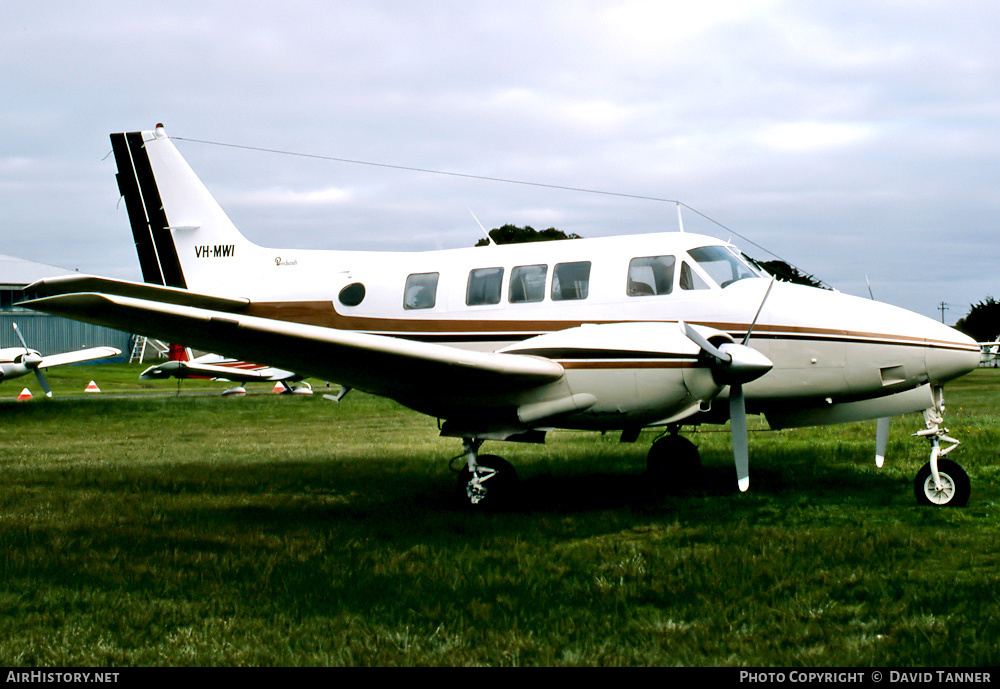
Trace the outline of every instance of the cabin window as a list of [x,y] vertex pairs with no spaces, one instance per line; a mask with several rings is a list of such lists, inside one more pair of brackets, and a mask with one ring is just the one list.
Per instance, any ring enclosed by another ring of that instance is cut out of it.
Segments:
[[589,289],[589,282],[591,263],[587,262],[578,262],[557,264],[554,269],[551,296],[554,301],[587,299]]
[[430,273],[412,274],[407,277],[404,293],[404,309],[408,310],[433,308],[436,303],[436,292],[440,273],[434,272]]
[[695,290],[710,289],[709,285],[696,273],[685,260],[681,265],[679,285],[682,290]]
[[748,278],[758,277],[750,266],[728,249],[722,246],[709,246],[689,250],[689,254],[718,285],[723,288],[734,282]]
[[501,288],[504,268],[493,268],[473,269],[469,275],[466,302],[468,306],[498,304],[501,299]]
[[362,283],[351,283],[343,288],[339,293],[338,298],[341,303],[346,306],[358,306],[363,300],[366,294],[366,289]]
[[509,291],[509,303],[530,303],[543,301],[547,276],[547,265],[531,265],[514,267],[511,273]]
[[635,258],[630,261],[628,274],[627,291],[627,296],[649,296],[671,294],[673,284],[676,260],[674,256],[656,256],[652,257]]

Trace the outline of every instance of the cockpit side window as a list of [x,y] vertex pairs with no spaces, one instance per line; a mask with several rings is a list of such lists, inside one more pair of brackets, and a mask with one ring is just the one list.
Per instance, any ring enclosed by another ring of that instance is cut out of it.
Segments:
[[674,274],[676,259],[672,256],[656,256],[650,257],[635,258],[630,261],[628,274],[627,291],[627,296],[650,296],[670,294],[673,288]]
[[697,290],[710,289],[709,285],[699,276],[697,272],[693,270],[687,261],[683,261],[681,266],[679,283],[682,290]]
[[722,246],[706,246],[688,251],[688,253],[698,264],[719,286],[724,288],[732,283],[743,279],[759,277],[750,266],[735,254]]
[[404,292],[404,309],[408,310],[433,308],[436,303],[436,292],[439,276],[439,272],[430,273],[412,274],[407,277]]

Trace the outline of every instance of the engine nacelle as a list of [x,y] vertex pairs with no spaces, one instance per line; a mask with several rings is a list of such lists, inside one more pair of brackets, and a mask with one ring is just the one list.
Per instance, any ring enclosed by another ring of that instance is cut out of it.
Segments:
[[[573,394],[593,396],[596,401],[587,409],[565,419],[558,425],[575,426],[579,422],[589,427],[620,428],[681,419],[697,412],[702,404],[713,399],[723,389],[716,381],[698,346],[683,333],[676,323],[652,322],[586,325],[541,335],[503,349],[503,353],[538,356],[557,361],[566,371],[566,380]],[[719,345],[733,341],[729,334],[699,326],[699,332]]]

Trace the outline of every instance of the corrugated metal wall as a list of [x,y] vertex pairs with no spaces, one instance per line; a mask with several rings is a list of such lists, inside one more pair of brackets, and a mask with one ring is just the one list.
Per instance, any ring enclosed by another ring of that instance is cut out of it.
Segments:
[[43,355],[59,353],[89,347],[106,345],[118,348],[122,351],[122,355],[113,360],[127,362],[132,342],[132,335],[121,331],[71,320],[46,314],[23,311],[12,312],[0,312],[0,347],[17,347],[21,346],[11,324],[16,323],[30,348],[37,350]]

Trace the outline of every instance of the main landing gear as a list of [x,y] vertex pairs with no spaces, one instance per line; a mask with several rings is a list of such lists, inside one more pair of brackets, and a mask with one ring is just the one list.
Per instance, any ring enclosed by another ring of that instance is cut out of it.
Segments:
[[466,504],[479,508],[494,508],[511,500],[519,479],[513,466],[501,457],[490,455],[479,455],[478,451],[484,440],[476,438],[465,438],[463,443],[466,466],[459,471],[458,483],[457,487],[459,500]]
[[680,489],[688,487],[699,479],[702,473],[702,466],[698,449],[692,442],[680,435],[678,426],[671,426],[668,433],[655,440],[651,447],[647,456],[647,474],[656,484],[664,486],[675,486]]
[[[971,492],[970,481],[967,474],[961,466],[950,460],[940,459],[960,445],[959,441],[947,435],[948,429],[940,427],[944,414],[943,393],[942,388],[935,388],[935,406],[924,411],[925,429],[913,435],[927,438],[931,444],[930,460],[918,471],[914,483],[915,496],[918,504],[924,505],[961,507],[967,505]],[[950,443],[945,448],[941,446],[941,442]]]

